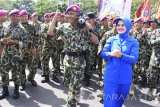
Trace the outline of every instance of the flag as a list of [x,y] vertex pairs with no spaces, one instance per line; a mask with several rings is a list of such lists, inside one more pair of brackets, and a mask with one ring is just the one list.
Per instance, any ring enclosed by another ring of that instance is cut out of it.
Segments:
[[151,15],[150,12],[150,0],[143,0],[143,1],[136,11],[135,16],[136,14],[136,18],[139,18],[140,17],[144,19],[145,21],[150,20]]
[[74,0],[68,0],[68,4],[67,2],[68,6],[68,7],[74,4],[73,1]]
[[98,13],[100,13],[101,7],[102,9],[103,0],[98,0]]
[[157,19],[160,19],[160,0],[159,0],[158,4],[155,15]]
[[107,15],[112,16],[124,16],[128,18],[130,18],[131,6],[132,0],[103,0],[102,7],[100,11],[99,19],[100,18],[101,18],[105,16],[109,16]]

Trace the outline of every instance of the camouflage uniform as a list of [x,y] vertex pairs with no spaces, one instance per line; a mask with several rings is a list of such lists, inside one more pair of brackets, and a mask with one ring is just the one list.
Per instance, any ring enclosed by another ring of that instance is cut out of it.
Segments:
[[63,38],[64,36],[64,48],[65,56],[63,61],[64,67],[64,84],[69,88],[68,93],[68,97],[67,106],[70,107],[76,107],[78,99],[78,98],[80,95],[80,90],[82,83],[83,78],[86,65],[85,54],[85,52],[84,52],[87,48],[87,43],[89,36],[90,38],[88,31],[71,26],[71,24],[67,23],[62,25],[65,25],[61,27],[57,30],[56,34],[61,35]]
[[153,32],[150,38],[150,43],[152,47],[152,53],[149,65],[148,72],[149,70],[148,75],[148,82],[149,88],[157,88],[158,85],[160,81],[159,77],[160,79],[160,29],[156,29],[158,30],[153,30]]
[[[89,47],[87,51],[87,58],[86,56],[87,61],[86,59],[87,63],[86,61],[87,65],[85,70],[84,77],[85,85],[88,86],[90,85],[90,80],[92,73],[96,68],[97,61],[96,63],[97,56],[98,46],[98,45],[93,44],[90,39],[88,42]],[[96,29],[96,27],[93,29],[95,33],[97,33],[96,37],[97,36],[99,36],[98,29]]]
[[[9,71],[12,70],[12,78],[15,84],[18,85],[20,84],[20,78],[19,80],[20,74],[20,63],[22,56],[22,51],[19,46],[11,45],[12,46],[5,45],[4,48],[2,55],[2,60],[1,62],[3,70],[2,71],[2,83],[3,81],[2,85],[4,86],[8,86],[9,84]],[[6,28],[5,33],[5,37],[11,37],[11,39],[18,42],[23,42],[24,44],[24,38],[23,38],[26,34],[26,29],[25,31],[24,27],[19,24],[15,24],[17,25],[10,25]]]
[[35,21],[37,22],[32,22],[33,26],[35,27],[36,33],[36,37],[38,37],[38,42],[39,44],[37,52],[38,66],[39,67],[41,67],[41,60],[42,54],[43,42],[42,44],[43,41],[41,35],[42,37],[41,32],[41,24],[43,24],[39,21]]
[[[106,42],[106,40],[108,37],[106,37],[106,34],[108,35],[108,33],[105,32],[111,31],[111,29],[109,28],[106,29],[106,28],[103,28],[101,29],[102,37],[99,37],[99,40],[100,40],[100,44],[99,43],[98,50],[103,49],[105,42]],[[102,80],[102,75],[104,74],[102,73],[102,58],[100,57],[100,55],[98,55],[98,63],[97,64],[98,64],[98,74],[99,74],[99,80]],[[101,40],[102,38],[103,40]],[[105,37],[104,34],[105,34]],[[106,33],[106,34],[105,33]],[[103,44],[102,44],[103,43]]]
[[49,61],[51,56],[52,60],[52,63],[54,68],[53,73],[56,77],[60,71],[60,61],[59,50],[58,46],[59,46],[57,41],[58,35],[49,37],[48,35],[47,37],[47,32],[49,27],[49,23],[45,23],[43,24],[42,25],[42,37],[44,38],[44,42],[42,58],[43,76],[44,75],[49,75]]
[[143,33],[141,29],[140,31],[134,31],[132,35],[132,36],[138,40],[139,42],[140,47],[139,58],[138,62],[135,64],[134,63],[133,72],[134,72],[133,75],[133,83],[135,84],[139,83],[144,86],[146,85],[147,81],[146,74],[146,70],[147,70],[149,66],[150,54],[148,54],[148,49],[150,46],[148,42],[147,35],[141,34]]
[[21,23],[24,28],[26,29],[27,33],[27,35],[25,37],[27,41],[26,40],[26,44],[23,49],[23,54],[24,54],[22,59],[21,68],[21,84],[24,84],[26,80],[26,75],[25,71],[26,65],[28,65],[29,71],[30,71],[28,76],[28,80],[34,80],[34,79],[38,65],[37,60],[38,62],[38,58],[37,55],[33,56],[31,50],[31,49],[35,48],[38,49],[38,44],[39,38],[37,34],[36,36],[36,31],[34,26],[30,23],[26,22],[25,23]]

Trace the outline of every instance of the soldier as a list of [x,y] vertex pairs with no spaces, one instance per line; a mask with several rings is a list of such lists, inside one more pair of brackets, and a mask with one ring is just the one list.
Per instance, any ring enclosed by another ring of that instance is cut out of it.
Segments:
[[40,82],[45,83],[49,81],[49,61],[51,56],[52,60],[52,63],[54,68],[53,68],[54,70],[52,72],[52,80],[56,82],[56,83],[60,83],[59,78],[58,80],[57,76],[60,71],[60,63],[59,48],[58,50],[59,46],[57,40],[58,39],[58,35],[49,37],[47,37],[47,33],[49,26],[49,22],[46,21],[48,19],[46,18],[48,16],[45,14],[46,17],[45,17],[45,22],[46,23],[42,24],[42,35],[44,39],[45,37],[44,42],[43,53],[42,60],[43,74],[45,78],[43,78],[45,79]]
[[[0,38],[1,40],[4,36],[4,28],[3,24],[7,19],[7,17],[8,11],[4,10],[0,10]],[[1,58],[1,54],[3,50],[3,46],[1,44],[0,47],[0,56]]]
[[39,43],[38,50],[37,49],[38,55],[37,53],[38,57],[38,68],[42,68],[41,65],[41,60],[40,59],[42,55],[42,48],[43,46],[41,38],[41,24],[43,24],[39,21],[38,20],[38,15],[35,11],[31,16],[32,23],[34,26],[36,30],[36,36],[40,38],[38,38],[39,42],[38,40]]
[[159,47],[160,49],[159,44],[159,35],[156,35],[156,32],[158,32],[158,30],[156,30],[157,26],[157,19],[154,18],[153,17],[149,23],[150,24],[150,28],[149,28],[147,33],[149,37],[149,41],[150,43],[151,49],[150,49],[152,52],[149,64],[149,67],[147,71],[147,75],[148,81],[147,79],[149,89],[147,94],[150,96],[153,96],[153,92],[156,87],[157,87],[158,79],[158,74],[160,70],[159,67],[160,67],[159,62],[160,64],[159,59],[159,51],[160,53],[159,49],[160,51]]
[[85,55],[85,51],[87,47],[88,38],[90,38],[93,43],[98,44],[98,38],[94,35],[93,31],[93,27],[89,24],[87,22],[85,27],[84,25],[84,28],[78,28],[77,26],[77,22],[79,18],[80,12],[80,7],[76,5],[71,5],[73,6],[68,7],[66,11],[67,14],[69,15],[68,18],[69,23],[66,23],[62,26],[56,29],[55,26],[56,22],[60,19],[61,16],[60,13],[56,13],[56,14],[53,19],[49,28],[48,35],[48,37],[57,35],[57,34],[62,36],[64,40],[64,50],[65,54],[64,61],[64,72],[65,70],[64,79],[64,84],[69,87],[68,93],[67,107],[76,107],[77,103],[78,103],[78,99],[80,96],[80,90],[82,83],[84,73],[86,64]]
[[[84,75],[84,79],[85,85],[87,88],[90,84],[90,81],[92,73],[96,68],[96,62],[97,48],[98,45],[96,45],[90,41],[88,42],[89,48],[87,54],[88,54],[87,57],[87,64],[86,69]],[[97,37],[99,37],[99,33],[97,32],[101,29],[99,28],[100,29],[96,29],[96,25],[95,18],[96,20],[95,12],[89,12],[87,13],[86,14],[87,22],[91,24],[94,29],[94,33],[95,32]]]
[[36,81],[34,79],[36,72],[38,64],[37,63],[37,55],[36,51],[38,50],[38,41],[39,37],[37,37],[35,28],[32,24],[28,22],[28,15],[29,13],[25,10],[21,10],[19,14],[20,20],[20,24],[26,29],[27,33],[27,35],[25,35],[26,43],[24,46],[23,50],[23,54],[24,54],[22,59],[21,66],[21,84],[22,88],[21,91],[25,89],[26,87],[25,82],[26,84],[26,75],[25,70],[27,64],[29,69],[29,74],[27,80],[31,82],[32,86],[36,87],[37,85]]
[[19,80],[20,74],[20,63],[22,56],[22,50],[24,42],[23,37],[24,36],[26,35],[26,31],[23,26],[21,26],[18,22],[18,20],[19,10],[11,10],[9,13],[10,18],[11,22],[6,28],[4,35],[4,38],[1,40],[1,44],[4,45],[4,49],[3,49],[1,65],[2,71],[2,82],[3,90],[1,96],[0,94],[0,99],[2,99],[8,96],[9,94],[8,90],[9,80],[9,72],[11,69],[12,73],[12,78],[14,82],[15,89],[14,90],[13,98],[15,99],[19,98],[19,92],[20,78]]
[[149,45],[147,37],[142,30],[143,26],[143,18],[137,18],[136,20],[135,18],[134,24],[134,28],[135,26],[133,33],[132,32],[132,37],[133,37],[138,40],[139,44],[140,51],[139,52],[139,58],[137,63],[135,65],[134,63],[133,70],[133,83],[130,90],[130,95],[134,95],[135,91],[134,92],[135,84],[137,84],[141,87],[142,85],[143,87],[146,86],[147,82],[146,73],[147,68],[148,70],[149,63],[148,63],[149,61],[147,60],[150,60],[150,54],[149,57],[147,52]]

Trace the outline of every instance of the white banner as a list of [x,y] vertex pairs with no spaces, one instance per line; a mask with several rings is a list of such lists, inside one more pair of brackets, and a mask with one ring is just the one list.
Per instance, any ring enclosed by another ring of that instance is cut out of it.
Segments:
[[110,15],[113,16],[111,15],[116,16],[124,16],[130,19],[131,6],[132,0],[103,0],[103,2],[99,17],[100,18],[101,18],[107,15]]

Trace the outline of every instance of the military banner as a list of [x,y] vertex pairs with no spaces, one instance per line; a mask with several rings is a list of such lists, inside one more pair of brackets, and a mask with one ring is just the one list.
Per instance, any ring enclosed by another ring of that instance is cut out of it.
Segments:
[[100,11],[99,17],[101,18],[107,15],[122,16],[126,16],[124,17],[130,18],[131,6],[132,0],[103,0],[102,7]]
[[160,19],[160,0],[159,0],[157,8],[155,15],[157,19]]
[[136,11],[135,16],[136,14],[136,18],[142,17],[145,21],[148,20],[150,20],[151,15],[150,12],[150,0],[143,0],[143,1]]

